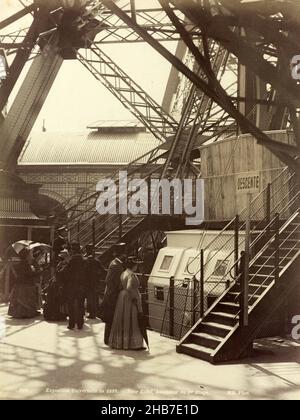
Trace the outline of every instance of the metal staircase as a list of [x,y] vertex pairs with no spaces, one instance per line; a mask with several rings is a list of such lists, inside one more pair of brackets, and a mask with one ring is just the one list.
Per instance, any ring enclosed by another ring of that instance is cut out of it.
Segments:
[[[189,102],[184,108],[179,124],[170,116],[126,74],[95,44],[92,44],[89,49],[85,50],[84,55],[78,52],[78,60],[100,81],[160,140],[166,141],[169,135],[172,144],[169,148],[160,146],[135,160],[124,168],[130,177],[139,174],[143,174],[141,178],[146,179],[152,176],[159,177],[164,177],[170,161],[175,157],[184,157],[177,166],[176,177],[180,176],[184,173],[179,174],[179,167],[186,166],[197,137],[197,132],[201,133],[208,110],[212,108],[212,101],[194,87],[190,86]],[[97,192],[86,189],[81,194],[71,197],[64,203],[65,211],[59,223],[63,224],[67,222],[70,239],[79,241],[83,245],[94,243],[99,254],[106,254],[113,244],[128,237],[142,228],[147,218],[140,216],[127,216],[122,219],[116,215],[101,216],[96,211]],[[228,53],[214,42],[210,46],[214,69],[218,73],[227,63]],[[112,175],[113,180],[117,178],[119,171]]]
[[[281,188],[274,188],[273,193],[282,197],[268,214],[272,216],[268,221],[262,220],[257,223],[253,223],[249,238],[249,247],[236,259],[219,282],[210,290],[210,297],[214,294],[218,288],[222,287],[226,290],[218,296],[212,306],[208,307],[195,324],[181,340],[177,348],[177,352],[184,353],[214,363],[237,359],[243,356],[264,325],[278,310],[282,304],[299,282],[299,267],[300,245],[300,211],[299,202],[300,194],[298,182],[294,175],[288,175],[285,170],[274,184],[278,184],[284,175],[287,182],[281,183]],[[260,194],[259,202],[267,192],[270,199],[274,198],[270,193],[270,189]],[[206,288],[210,281],[209,276],[205,280]],[[199,311],[200,301],[194,311]],[[200,304],[205,306],[203,298]],[[229,274],[232,278],[228,284]],[[244,223],[240,229],[244,229]],[[236,274],[232,275],[233,269]],[[257,208],[253,214],[257,213]]]
[[[153,176],[161,178],[165,176],[172,160],[177,158],[176,169],[176,177],[185,176],[186,167],[197,138],[204,130],[213,102],[195,87],[191,85],[188,101],[184,107],[179,123],[163,109],[115,63],[93,42],[86,50],[77,52],[79,61],[92,73],[95,78],[103,83],[122,103],[141,122],[161,141],[165,142],[169,139],[171,146],[160,146],[135,160],[124,168],[128,173],[128,177],[138,176],[146,180]],[[87,188],[81,194],[69,198],[64,204],[65,210],[62,215],[58,214],[55,221],[59,224],[67,224],[70,240],[76,240],[84,246],[89,243],[95,244],[96,252],[101,255],[108,253],[112,246],[119,241],[125,241],[142,230],[149,217],[137,216],[127,216],[122,219],[116,215],[100,216],[96,210],[96,204],[98,193]],[[214,70],[218,75],[226,65],[228,58],[227,51],[213,41],[209,47]],[[119,170],[110,177],[117,180]],[[192,172],[198,176],[198,171],[190,165]],[[209,138],[203,136],[202,142]],[[174,224],[177,226],[177,219]]]
[[167,137],[175,134],[178,124],[172,117],[131,78],[102,50],[94,43],[89,48],[77,53],[78,60],[86,67],[97,80],[101,81],[106,88],[146,127],[161,141],[166,141]]

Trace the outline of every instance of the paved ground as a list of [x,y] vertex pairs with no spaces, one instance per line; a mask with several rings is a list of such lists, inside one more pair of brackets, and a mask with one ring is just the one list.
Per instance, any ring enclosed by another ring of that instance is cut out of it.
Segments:
[[265,350],[258,356],[238,363],[216,366],[175,352],[176,342],[162,337],[158,333],[150,332],[151,352],[112,351],[103,344],[103,333],[104,325],[99,321],[88,321],[83,331],[68,331],[65,323],[46,323],[42,317],[31,320],[15,320],[6,316],[7,308],[4,304],[0,306],[0,399],[130,399],[275,399],[300,399],[300,344],[287,341],[281,343],[269,340],[261,343]]

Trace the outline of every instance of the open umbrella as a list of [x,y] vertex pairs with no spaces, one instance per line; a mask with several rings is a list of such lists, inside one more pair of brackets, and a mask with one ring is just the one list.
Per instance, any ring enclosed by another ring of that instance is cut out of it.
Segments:
[[5,258],[7,259],[12,258],[16,258],[20,255],[19,254],[24,248],[28,248],[34,251],[36,251],[40,253],[49,253],[51,249],[49,245],[42,243],[32,241],[28,240],[20,240],[10,245],[5,252]]
[[51,246],[47,244],[36,242],[33,243],[29,245],[29,249],[37,249],[46,250],[46,251],[51,249]]
[[33,241],[25,240],[21,240],[16,242],[11,245],[12,249],[18,254],[25,248],[28,248],[31,244],[35,243]]

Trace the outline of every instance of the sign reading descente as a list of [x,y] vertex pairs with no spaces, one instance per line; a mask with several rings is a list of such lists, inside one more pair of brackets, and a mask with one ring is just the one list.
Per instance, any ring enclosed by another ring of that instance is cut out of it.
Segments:
[[261,179],[259,172],[252,172],[250,173],[246,173],[237,175],[236,188],[237,192],[240,193],[251,193],[258,192],[260,191]]

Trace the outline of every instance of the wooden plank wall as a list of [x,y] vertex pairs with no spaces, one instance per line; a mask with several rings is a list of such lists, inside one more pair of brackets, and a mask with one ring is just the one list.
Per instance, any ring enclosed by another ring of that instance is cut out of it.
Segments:
[[[237,177],[245,175],[254,172],[260,173],[260,186],[259,191],[251,193],[252,199],[259,194],[284,168],[284,164],[274,155],[267,149],[257,144],[256,140],[249,134],[244,134],[239,136],[224,140],[204,146],[200,148],[201,156],[201,160],[202,176],[205,181],[205,220],[231,220],[236,214],[240,214],[246,206],[247,200],[247,193],[242,193],[237,191]],[[293,144],[294,140],[292,132],[282,131],[273,131],[268,133],[272,139],[286,143]]]

